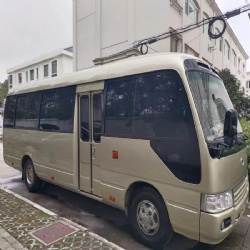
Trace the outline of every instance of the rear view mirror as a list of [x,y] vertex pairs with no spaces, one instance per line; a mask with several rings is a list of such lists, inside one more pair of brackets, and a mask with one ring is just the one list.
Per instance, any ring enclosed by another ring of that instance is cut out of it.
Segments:
[[238,115],[237,111],[233,109],[229,109],[226,113],[225,117],[224,126],[224,136],[227,137],[231,137],[231,138],[237,135],[237,127],[238,119],[237,121]]

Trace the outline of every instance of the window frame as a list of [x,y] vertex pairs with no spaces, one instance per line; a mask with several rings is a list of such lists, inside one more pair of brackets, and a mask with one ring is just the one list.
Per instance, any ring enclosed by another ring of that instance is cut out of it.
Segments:
[[30,81],[33,81],[35,78],[35,73],[34,69],[31,69],[30,72]]
[[[199,19],[199,8],[198,3],[195,2],[197,1],[191,0],[185,0],[185,13],[188,17],[194,21],[194,23],[198,23]],[[189,10],[190,8],[189,9],[190,4],[191,6],[195,11],[195,15],[194,17],[196,18],[193,18],[190,14]]]
[[[204,22],[202,28],[203,26],[203,32],[205,35],[205,31],[208,31],[209,25],[210,24],[204,24]],[[209,18],[209,15],[205,12],[203,12],[203,23],[204,21],[205,20]]]
[[8,81],[9,85],[9,88],[12,88],[13,86],[13,75],[11,75],[13,74],[9,75]]
[[230,54],[231,49],[229,44],[227,40],[225,38],[224,47],[224,54],[229,61],[230,59],[230,58],[231,52]]
[[18,83],[21,84],[22,82],[22,73],[18,73]]
[[[57,76],[58,72],[58,62],[59,61],[55,60],[51,62],[51,76],[53,77]],[[54,64],[55,66],[56,71],[54,73],[53,71],[54,69],[53,68]]]
[[[49,64],[44,64],[43,67],[43,76],[44,78],[48,78],[49,76]],[[45,76],[45,71],[46,73],[45,69],[47,69],[47,73]]]
[[233,50],[235,49],[232,49],[233,59],[233,63],[236,68],[237,66],[237,56],[235,51]]

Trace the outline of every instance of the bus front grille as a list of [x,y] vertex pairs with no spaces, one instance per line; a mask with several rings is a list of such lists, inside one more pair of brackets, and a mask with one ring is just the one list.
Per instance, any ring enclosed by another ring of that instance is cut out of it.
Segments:
[[248,191],[248,182],[247,178],[244,178],[233,190],[234,202],[234,206],[237,206],[246,194]]

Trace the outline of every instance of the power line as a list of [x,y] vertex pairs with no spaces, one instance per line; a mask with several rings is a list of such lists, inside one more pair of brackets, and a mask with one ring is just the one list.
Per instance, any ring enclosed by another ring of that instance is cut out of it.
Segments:
[[[250,4],[248,4],[231,11],[226,12],[226,13],[219,16],[206,18],[201,21],[197,23],[182,27],[177,29],[173,31],[164,32],[164,33],[151,37],[133,43],[133,48],[136,48],[140,50],[142,54],[147,54],[148,50],[148,45],[170,37],[182,34],[200,27],[201,26],[208,24],[208,34],[211,39],[217,39],[221,37],[224,33],[226,29],[227,25],[227,24],[226,20],[250,10]],[[222,31],[218,34],[214,34],[212,31],[213,24],[218,21],[220,21],[223,23],[223,27]]]

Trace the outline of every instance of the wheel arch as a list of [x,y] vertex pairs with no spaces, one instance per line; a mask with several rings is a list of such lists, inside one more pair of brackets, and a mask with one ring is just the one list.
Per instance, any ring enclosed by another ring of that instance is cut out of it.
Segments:
[[125,212],[128,217],[129,209],[129,204],[131,204],[132,200],[135,195],[137,191],[145,187],[151,188],[152,189],[156,191],[161,197],[164,200],[161,194],[157,188],[155,188],[152,184],[145,182],[139,181],[131,184],[127,190],[125,196],[125,205],[124,203],[125,208]]

